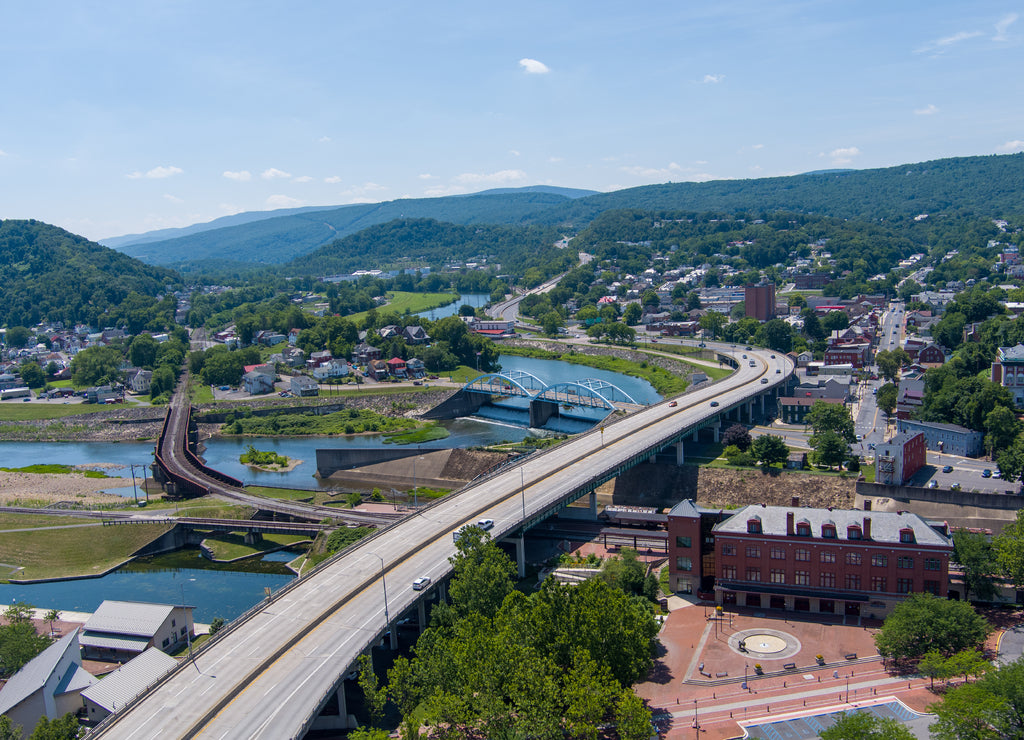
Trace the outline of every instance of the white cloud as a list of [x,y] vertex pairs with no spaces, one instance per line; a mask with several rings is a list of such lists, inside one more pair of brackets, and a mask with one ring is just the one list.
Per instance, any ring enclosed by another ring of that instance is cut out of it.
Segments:
[[269,168],[262,173],[261,177],[268,180],[275,179],[286,179],[291,178],[291,174],[287,172],[274,168]]
[[300,200],[286,195],[278,194],[269,196],[266,200],[266,206],[270,208],[286,208],[300,206],[303,202]]
[[178,204],[184,203],[184,200],[178,197],[171,194],[163,194],[163,198],[173,203]]
[[139,179],[143,178],[150,179],[162,179],[183,173],[183,169],[173,166],[158,166],[144,173],[136,171],[126,175],[130,179]]
[[313,178],[310,176],[299,176],[295,177],[293,181],[297,183],[304,183],[312,181]]
[[5,152],[6,151],[1,150],[0,151],[0,157],[5,157],[9,155]]
[[539,61],[528,58],[519,59],[519,64],[527,74],[546,74],[550,72],[550,70],[546,65]]
[[939,111],[938,107],[933,104],[928,104],[926,107],[914,110],[915,115],[933,115]]
[[423,180],[432,180],[437,179],[437,176],[427,173],[424,173],[417,175],[418,179]]
[[324,182],[328,184],[339,184],[342,180],[341,176],[329,176],[324,178]]
[[705,84],[717,84],[723,81],[725,77],[723,74],[706,74],[703,78],[702,82]]
[[836,165],[849,164],[855,156],[856,157],[861,153],[857,147],[846,147],[832,150],[828,155]]
[[996,32],[992,39],[994,41],[998,41],[1000,42],[1008,40],[1007,31],[1010,25],[1011,25],[1017,21],[1019,17],[1017,13],[1009,13],[999,20],[995,25]]
[[323,136],[318,139],[318,143],[329,143],[333,140],[329,137],[327,136]]
[[547,161],[550,163],[559,163],[563,161],[564,161],[562,157],[554,156],[550,156]]
[[228,179],[244,182],[251,180],[251,173],[248,171],[242,170],[244,171],[224,171],[222,176]]
[[982,31],[963,31],[929,42],[915,51],[918,53],[926,53],[931,52],[938,53],[942,53],[951,46],[960,42],[983,35]]
[[998,151],[1011,153],[1024,151],[1024,141],[1020,140],[1011,140],[996,148]]
[[764,148],[765,144],[756,144],[751,146],[751,148],[755,150],[759,150],[763,148]]
[[340,194],[343,196],[352,199],[356,202],[368,202],[372,200],[369,196],[369,194],[387,190],[385,186],[370,182],[348,189]]
[[517,157],[521,156],[521,154],[518,150],[512,149],[508,151],[511,156]]
[[512,182],[520,181],[526,178],[526,173],[521,170],[502,170],[494,173],[464,173],[457,176],[453,179],[458,183],[467,185],[486,184],[504,184]]
[[655,168],[639,166],[625,166],[620,168],[622,171],[635,177],[648,178],[666,178],[684,171],[681,166],[674,162],[663,168]]

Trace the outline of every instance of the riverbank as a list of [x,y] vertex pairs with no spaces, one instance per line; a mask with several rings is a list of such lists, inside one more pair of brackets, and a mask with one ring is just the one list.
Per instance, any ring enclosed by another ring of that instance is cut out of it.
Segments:
[[132,489],[132,479],[116,478],[87,478],[84,472],[60,474],[8,472],[0,471],[0,506],[24,506],[32,508],[39,508],[63,502],[74,502],[77,508],[102,508],[112,506],[123,506],[126,500],[123,496],[105,491],[124,488],[126,496]]

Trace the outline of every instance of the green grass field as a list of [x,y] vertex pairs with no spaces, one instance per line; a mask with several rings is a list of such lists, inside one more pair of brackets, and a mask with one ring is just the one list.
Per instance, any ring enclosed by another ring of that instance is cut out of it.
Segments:
[[233,560],[238,558],[250,556],[299,542],[308,541],[308,537],[302,535],[280,534],[264,534],[262,540],[256,545],[244,544],[244,535],[233,533],[216,533],[209,536],[203,541],[209,546],[216,560]]
[[[421,312],[449,304],[457,300],[458,295],[453,293],[418,293],[399,291],[392,291],[388,294],[388,303],[375,309],[378,313],[393,312],[400,314]],[[365,319],[368,312],[360,312],[344,317],[360,325]]]
[[76,521],[61,518],[65,527],[60,529],[39,529],[27,532],[0,532],[0,562],[22,567],[13,577],[19,579],[31,579],[94,575],[105,571],[128,559],[134,552],[168,530],[171,526],[160,524],[138,524],[107,526],[88,526],[69,528],[65,526]]

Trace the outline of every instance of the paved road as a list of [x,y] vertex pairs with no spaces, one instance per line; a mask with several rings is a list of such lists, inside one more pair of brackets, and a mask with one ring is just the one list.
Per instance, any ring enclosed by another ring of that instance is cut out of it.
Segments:
[[695,424],[714,418],[720,411],[785,381],[793,365],[783,354],[771,360],[767,351],[753,351],[755,368],[744,362],[730,378],[680,397],[677,408],[663,402],[609,424],[501,472],[435,504],[355,545],[344,555],[299,580],[247,619],[239,620],[197,657],[195,666],[183,666],[155,690],[95,736],[105,738],[262,738],[267,740],[302,736],[310,720],[360,653],[376,640],[386,625],[385,610],[393,621],[424,593],[412,591],[412,580],[426,575],[436,583],[448,574],[454,549],[452,534],[461,525],[484,516],[495,520],[494,537],[516,530],[525,518],[543,516],[561,500],[634,459],[643,459],[660,440],[671,438]]

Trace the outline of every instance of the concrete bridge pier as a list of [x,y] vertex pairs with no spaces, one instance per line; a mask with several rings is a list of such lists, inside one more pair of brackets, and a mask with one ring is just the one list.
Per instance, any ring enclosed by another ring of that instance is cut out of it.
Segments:
[[[597,519],[597,497],[596,490],[589,493],[589,498],[588,502],[589,506],[589,511],[592,518]],[[655,462],[655,458],[653,455],[651,458],[651,462]]]
[[746,412],[748,424],[753,422],[753,401],[748,401],[746,405]]
[[766,412],[765,395],[763,393],[759,395],[760,409],[760,413],[763,420]]
[[399,647],[398,637],[397,618],[387,625],[387,629],[389,630],[389,649],[392,651],[397,651]]
[[717,421],[712,427],[713,437],[713,441],[716,443],[720,442],[721,430],[721,421]]
[[525,534],[524,534],[517,538],[509,538],[507,539],[515,544],[517,569],[518,575],[521,578],[525,577]]
[[255,545],[263,541],[263,536],[261,532],[253,531],[249,531],[245,533],[243,539],[244,543],[248,545]]
[[675,444],[676,458],[676,462],[677,466],[683,466],[685,463],[684,445],[682,441]]
[[420,599],[417,604],[417,617],[418,627],[420,632],[424,631],[426,627],[426,603],[425,599]]
[[310,729],[316,731],[354,729],[357,725],[355,718],[347,713],[347,703],[345,695],[344,683],[342,679],[333,695],[327,701],[319,714],[314,720]]

